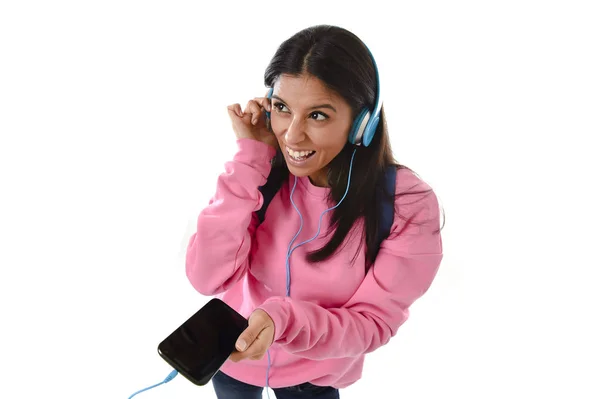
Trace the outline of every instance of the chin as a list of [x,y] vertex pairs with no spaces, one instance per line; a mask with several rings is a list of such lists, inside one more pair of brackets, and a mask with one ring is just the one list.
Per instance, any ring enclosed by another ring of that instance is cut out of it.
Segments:
[[291,174],[298,177],[306,177],[311,175],[315,173],[315,171],[313,170],[309,170],[305,168],[301,168],[287,162],[286,163],[287,167]]

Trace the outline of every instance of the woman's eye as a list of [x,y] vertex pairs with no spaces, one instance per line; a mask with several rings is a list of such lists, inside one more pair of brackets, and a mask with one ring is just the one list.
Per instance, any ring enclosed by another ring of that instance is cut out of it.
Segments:
[[315,120],[320,121],[326,120],[328,118],[327,115],[324,114],[320,112],[314,112],[312,113],[311,113],[310,117]]
[[276,111],[283,112],[287,112],[289,111],[285,105],[279,102],[278,102],[274,104],[274,107],[278,110]]

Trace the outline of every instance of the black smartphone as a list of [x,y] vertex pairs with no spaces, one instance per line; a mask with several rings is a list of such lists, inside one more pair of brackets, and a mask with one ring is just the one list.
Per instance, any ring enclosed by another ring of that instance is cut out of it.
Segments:
[[220,299],[214,298],[205,305],[174,331],[158,345],[158,353],[168,364],[193,383],[202,386],[207,384],[235,349],[235,342],[240,335],[248,326],[248,320]]

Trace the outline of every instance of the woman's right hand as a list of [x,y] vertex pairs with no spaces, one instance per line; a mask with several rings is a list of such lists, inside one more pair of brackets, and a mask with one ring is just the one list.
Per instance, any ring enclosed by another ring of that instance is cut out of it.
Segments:
[[232,122],[232,126],[237,139],[241,139],[245,138],[257,140],[276,148],[277,142],[275,135],[271,131],[267,124],[266,112],[270,112],[271,108],[270,99],[263,97],[257,97],[247,103],[246,108],[242,111],[240,104],[234,104],[227,107],[229,116]]

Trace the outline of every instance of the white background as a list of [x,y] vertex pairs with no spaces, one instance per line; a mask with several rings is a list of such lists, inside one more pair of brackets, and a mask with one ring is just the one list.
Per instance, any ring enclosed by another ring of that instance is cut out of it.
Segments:
[[[0,214],[1,398],[127,398],[131,393],[162,380],[171,370],[156,352],[157,343],[208,300],[195,292],[184,275],[184,250],[197,215],[214,191],[216,177],[236,148],[225,106],[264,94],[263,71],[279,44],[298,30],[317,23],[337,24],[353,31],[371,47],[380,68],[383,94],[395,155],[434,187],[446,212],[444,263],[432,288],[413,308],[411,317],[391,343],[368,356],[362,380],[342,392],[342,398],[600,398],[598,259],[598,136],[600,132],[600,16],[592,1],[476,1],[364,2],[300,1],[292,2],[70,1],[15,1],[0,4]],[[197,387],[180,376],[170,383],[141,394],[137,398],[214,398],[211,386]]]

